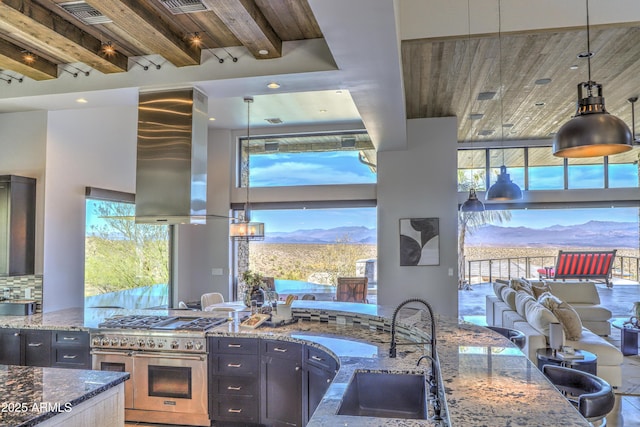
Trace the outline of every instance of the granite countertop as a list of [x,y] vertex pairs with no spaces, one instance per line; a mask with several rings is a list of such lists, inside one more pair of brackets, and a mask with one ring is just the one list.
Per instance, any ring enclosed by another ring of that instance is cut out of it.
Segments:
[[[554,426],[577,427],[590,425],[577,411],[546,379],[533,363],[507,339],[484,328],[438,315],[437,349],[445,401],[443,415],[446,424],[453,426]],[[416,368],[416,360],[423,354],[429,354],[429,345],[404,345],[398,347],[398,357],[394,359],[388,357],[390,337],[389,326],[394,308],[364,304],[297,300],[293,306],[293,314],[303,320],[287,326],[272,328],[262,326],[256,330],[239,328],[238,313],[233,313],[234,320],[209,331],[208,335],[224,335],[269,338],[309,343],[329,351],[340,363],[339,371],[309,423],[308,427],[332,427],[336,425],[363,426],[426,426],[439,425],[433,421],[389,419],[335,415],[352,374],[358,370],[406,373],[423,373],[428,363]],[[16,327],[89,330],[96,327],[102,318],[125,313],[121,310],[101,309],[71,309],[52,313],[24,316],[0,317],[0,327]],[[418,323],[404,331],[414,342],[429,333],[428,323]],[[125,311],[128,314],[186,315],[182,310]],[[193,316],[224,315],[197,311],[188,313]]]
[[0,394],[2,398],[0,405],[0,426],[7,427],[26,427],[36,425],[60,413],[72,412],[75,406],[123,382],[129,378],[129,373],[52,368],[0,365]]

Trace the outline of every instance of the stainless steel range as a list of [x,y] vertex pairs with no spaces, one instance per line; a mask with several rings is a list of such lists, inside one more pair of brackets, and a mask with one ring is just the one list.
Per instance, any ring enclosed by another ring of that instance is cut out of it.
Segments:
[[131,377],[125,384],[125,420],[130,421],[140,421],[209,426],[207,387],[207,359],[205,331],[226,322],[226,319],[205,317],[158,316],[134,315],[109,318],[99,325],[99,329],[91,333],[92,361],[93,369],[130,372]]

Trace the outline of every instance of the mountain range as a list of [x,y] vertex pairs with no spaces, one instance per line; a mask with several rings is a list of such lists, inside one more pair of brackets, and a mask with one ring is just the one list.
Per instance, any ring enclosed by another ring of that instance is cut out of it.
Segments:
[[585,247],[620,248],[639,248],[638,222],[590,221],[583,224],[579,224],[566,226],[558,225],[537,229],[526,227],[507,227],[491,225],[484,225],[466,235],[466,244],[474,246],[504,246],[515,247],[526,246],[530,247],[557,246]]
[[348,239],[349,243],[366,244],[375,244],[377,240],[377,230],[374,228],[369,228],[362,226],[345,226],[328,229],[315,229],[299,230],[288,232],[265,232],[265,243],[286,243],[309,244],[327,244],[334,243]]

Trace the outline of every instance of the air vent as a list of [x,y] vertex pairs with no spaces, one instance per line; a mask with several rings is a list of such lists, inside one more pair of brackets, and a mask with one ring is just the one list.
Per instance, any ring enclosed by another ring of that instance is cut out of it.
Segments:
[[478,132],[479,137],[480,136],[488,136],[493,135],[494,131],[495,130],[482,130]]
[[83,1],[72,1],[74,2],[61,3],[57,5],[86,25],[93,25],[109,23],[113,21],[104,15],[99,11]]
[[268,123],[273,124],[280,124],[284,122],[279,118],[268,118],[266,119],[265,119]]
[[489,100],[493,99],[496,94],[496,92],[482,92],[478,94],[477,99],[477,100],[481,101],[485,100]]
[[203,4],[201,0],[161,0],[161,2],[171,13],[175,15],[188,13],[192,13],[201,12],[209,9]]
[[469,115],[470,120],[479,120],[483,118],[484,114],[478,113],[473,113]]

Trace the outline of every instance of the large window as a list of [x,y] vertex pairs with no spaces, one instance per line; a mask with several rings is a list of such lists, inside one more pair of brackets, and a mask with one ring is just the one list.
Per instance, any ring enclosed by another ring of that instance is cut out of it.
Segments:
[[265,241],[253,241],[249,243],[249,253],[248,268],[275,279],[276,291],[280,294],[314,294],[317,299],[331,300],[335,292],[337,277],[367,276],[369,280],[369,289],[375,289],[377,279],[377,223],[375,207],[355,208],[342,208],[338,207],[325,209],[253,210],[253,220],[265,223],[266,232]]
[[458,150],[458,191],[467,191],[472,188],[482,191],[486,189],[486,150],[482,149],[476,150]]
[[507,172],[510,176],[511,180],[521,188],[525,188],[525,173],[524,150],[523,148],[506,148],[504,149],[496,149],[490,150],[490,165],[491,171],[490,186],[496,183],[500,171],[500,167],[504,165],[507,167]]
[[169,299],[169,276],[170,230],[169,226],[138,224],[133,221],[134,211],[134,203],[87,198],[86,203],[85,277],[85,307],[120,307],[133,309],[159,307],[167,307]]
[[596,157],[592,158],[572,158],[568,159],[568,189],[581,189],[604,188],[604,157]]
[[[241,140],[242,154],[241,159],[246,165],[248,153],[249,157],[251,187],[279,187],[317,185],[363,184],[376,182],[376,152],[367,133],[331,133],[325,134],[290,136],[271,136],[267,138],[252,138],[247,152],[246,140]],[[246,185],[243,178],[242,186]]]
[[560,190],[564,189],[564,159],[552,155],[552,150],[548,147],[533,147],[528,149],[528,172],[529,190]]
[[628,152],[608,157],[609,171],[609,188],[630,188],[637,187],[639,183],[638,168],[638,150],[635,149]]

